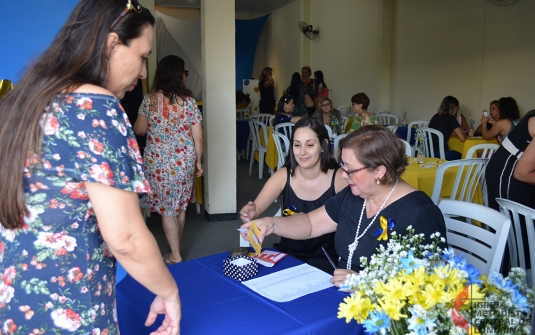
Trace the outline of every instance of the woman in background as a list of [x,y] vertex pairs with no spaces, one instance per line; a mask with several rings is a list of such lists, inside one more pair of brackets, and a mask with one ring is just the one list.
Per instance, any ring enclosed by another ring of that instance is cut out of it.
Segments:
[[134,133],[119,101],[127,91],[132,91],[139,79],[146,79],[146,61],[152,50],[154,17],[135,1],[113,0],[83,0],[78,3],[48,49],[29,67],[15,88],[0,101],[0,141],[0,160],[2,164],[0,171],[0,266],[4,277],[0,284],[0,318],[4,334],[119,334],[115,296],[116,258],[132,277],[156,295],[148,313],[146,326],[153,324],[158,313],[166,314],[163,323],[153,334],[178,334],[181,308],[177,284],[160,258],[158,245],[145,223],[138,208],[138,193],[150,192],[143,174],[142,161]]
[[262,72],[260,76],[259,82],[260,96],[259,107],[260,113],[274,114],[275,102],[276,102],[274,92],[274,81],[272,75],[272,68],[268,67],[265,67]]
[[323,72],[319,70],[314,72],[314,83],[316,84],[315,99],[314,97],[315,104],[315,108],[318,109],[319,104],[319,100],[324,97],[329,97],[329,90],[324,80]]
[[182,240],[186,211],[192,192],[195,168],[197,167],[197,177],[201,176],[203,172],[201,162],[203,148],[202,117],[190,90],[185,87],[186,73],[184,69],[184,59],[169,54],[160,61],[156,70],[154,81],[150,93],[146,95],[139,110],[138,118],[134,126],[136,133],[140,135],[147,134],[147,144],[144,157],[144,165],[145,175],[149,181],[152,192],[140,199],[141,207],[146,208],[152,212],[158,212],[162,217],[162,223],[167,240],[172,252],[164,255],[164,261],[168,264],[173,264],[181,262]]
[[353,131],[358,129],[363,126],[368,125],[378,125],[379,123],[375,115],[373,115],[367,111],[370,101],[369,97],[364,93],[357,93],[351,98],[352,104],[352,109],[354,113],[354,117],[350,119],[346,128],[347,132]]
[[274,119],[274,126],[280,123],[289,122],[295,123],[301,119],[301,116],[293,116],[294,106],[295,108],[294,101],[291,95],[285,94],[287,95],[282,96],[277,105],[277,113]]
[[[454,134],[459,138],[461,142],[465,141],[466,137],[461,128],[455,116],[459,108],[459,102],[454,96],[447,96],[442,101],[436,114],[430,120],[428,127],[438,130],[443,134],[445,158],[447,160],[454,160],[461,159],[462,154],[454,150],[450,150],[447,143],[450,135]],[[438,138],[433,140],[435,157],[438,157],[439,147]]]
[[[500,144],[506,136],[512,131],[520,117],[518,106],[515,99],[508,97],[504,97],[497,101],[492,101],[489,110],[490,116],[481,115],[481,132],[483,139],[488,140],[496,138]],[[488,129],[489,124],[492,126]]]
[[[305,95],[308,95],[313,101],[316,90],[316,85],[315,81],[311,78],[312,74],[311,68],[308,66],[304,66],[301,70],[301,82],[302,84],[300,101],[302,98],[304,104]],[[315,106],[308,107],[304,106],[307,110],[308,116],[311,116],[315,111]]]
[[307,115],[308,111],[304,99],[304,94],[302,94],[305,85],[302,84],[301,80],[301,76],[298,72],[294,72],[292,76],[291,82],[290,86],[286,89],[286,94],[289,94],[292,98],[295,105],[294,111],[292,113],[293,116],[300,116]]
[[334,134],[338,134],[338,135],[343,133],[343,122],[341,112],[333,108],[331,99],[327,97],[322,97],[319,101],[319,107],[317,111],[312,115],[312,118],[316,118],[325,125],[330,126]]
[[[291,142],[291,150],[283,168],[279,169],[266,183],[254,202],[250,202],[240,210],[240,214],[243,224],[257,218],[282,194],[282,208],[301,213],[307,213],[322,206],[328,199],[345,188],[347,184],[342,177],[342,171],[338,169],[336,162],[332,159],[330,143],[326,129],[321,122],[314,118],[308,118],[298,121],[294,127]],[[333,269],[320,248],[325,248],[333,260],[338,260],[334,244],[334,233],[330,233],[307,240],[296,240],[283,238],[274,247],[326,272],[331,273]]]

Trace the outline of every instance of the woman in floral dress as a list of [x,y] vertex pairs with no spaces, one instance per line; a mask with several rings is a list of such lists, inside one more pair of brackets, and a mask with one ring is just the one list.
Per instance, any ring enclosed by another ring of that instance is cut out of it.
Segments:
[[346,128],[346,132],[354,131],[365,125],[378,125],[379,123],[375,115],[372,114],[367,111],[370,101],[369,97],[364,93],[357,93],[351,98],[352,104],[352,109],[355,115],[354,117],[350,119]]
[[0,272],[0,325],[2,334],[118,334],[115,292],[116,257],[132,277],[156,295],[145,324],[152,325],[158,313],[166,314],[163,323],[154,334],[178,334],[181,309],[177,284],[163,263],[153,261],[159,254],[158,246],[138,210],[137,193],[147,193],[149,188],[142,169],[142,161],[134,134],[119,101],[141,79],[146,77],[146,60],[152,49],[154,17],[135,1],[115,0],[84,0],[79,3],[49,48],[26,72],[15,88],[0,101],[0,114],[4,117],[0,127],[0,160],[2,164],[0,171]]
[[195,166],[198,169],[197,176],[202,176],[201,158],[203,148],[202,117],[190,90],[183,86],[188,72],[184,70],[184,60],[172,54],[163,58],[158,64],[153,85],[150,93],[146,95],[140,107],[138,116],[134,128],[138,135],[143,135],[147,133],[147,144],[144,154],[144,167],[152,192],[141,198],[141,207],[148,208],[152,212],[158,212],[162,217],[163,228],[169,245],[172,252],[164,255],[164,259],[167,264],[174,264],[182,261],[181,252],[181,240],[185,224],[185,214],[191,196],[194,179]]

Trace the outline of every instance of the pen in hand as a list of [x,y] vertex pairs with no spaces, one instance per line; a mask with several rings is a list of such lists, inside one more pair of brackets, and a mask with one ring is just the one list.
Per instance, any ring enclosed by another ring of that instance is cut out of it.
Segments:
[[321,247],[325,255],[332,266],[335,271],[337,268],[333,261],[329,255],[323,247]]

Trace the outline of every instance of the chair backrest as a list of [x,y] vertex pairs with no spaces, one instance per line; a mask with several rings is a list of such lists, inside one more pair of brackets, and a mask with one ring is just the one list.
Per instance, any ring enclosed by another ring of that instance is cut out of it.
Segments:
[[278,156],[278,162],[277,169],[279,169],[284,165],[285,161],[290,149],[290,145],[289,140],[286,136],[280,133],[273,129],[272,133],[274,142],[277,150]]
[[[500,211],[506,216],[511,218],[512,222],[512,226],[509,234],[508,245],[511,262],[511,267],[521,267],[527,271],[527,282],[530,287],[534,287],[535,273],[535,228],[534,224],[535,216],[535,209],[528,207],[507,199],[497,198],[496,200],[500,207]],[[531,265],[527,264],[526,255],[529,254]],[[523,242],[527,235],[527,245]]]
[[[469,264],[473,265],[480,270],[482,275],[488,276],[495,270],[499,271],[502,261],[504,251],[511,224],[511,220],[506,216],[490,208],[480,205],[467,202],[450,200],[443,200],[438,205],[444,216],[446,227],[446,239],[449,247],[455,250],[457,255],[463,254]],[[473,224],[471,219],[479,221],[480,224]]]
[[[445,160],[444,142],[444,138],[441,132],[435,129],[427,127],[419,127],[418,129],[424,132],[425,140],[424,138],[425,146],[425,157],[432,157],[439,158]],[[439,157],[435,157],[434,143],[437,139],[438,137]]]
[[398,128],[398,126],[394,125],[389,125],[385,127],[388,128],[390,130],[394,133],[396,133],[396,132]]
[[398,124],[399,121],[397,116],[392,114],[384,113],[377,113],[376,116],[378,120],[379,124],[384,125],[394,125]]
[[347,134],[340,134],[334,138],[334,146],[333,153],[336,160],[337,160],[338,152],[337,154],[338,147],[340,140],[347,136]]
[[477,189],[481,187],[481,180],[488,162],[488,159],[484,158],[475,158],[473,159],[464,159],[445,162],[438,167],[433,192],[431,198],[435,205],[439,203],[441,193],[445,174],[448,169],[453,168],[457,168],[456,176],[449,199],[470,202],[472,201]]
[[[250,130],[253,136],[253,146],[252,153],[260,148],[265,148],[267,147],[268,139],[267,127],[265,123],[259,121],[252,119],[254,120],[249,120]],[[260,139],[260,136],[263,136],[263,140]],[[260,132],[260,129],[262,129],[262,132]]]
[[482,149],[482,153],[480,157],[481,158],[488,158],[489,160],[494,153],[499,148],[499,144],[486,143],[482,143],[484,144],[478,144],[473,146],[468,150],[465,158],[480,158],[478,157],[476,156],[476,152]]
[[247,117],[248,110],[246,109],[237,109],[236,112],[236,117],[239,119],[246,119]]
[[412,157],[412,149],[409,143],[406,141],[402,139],[398,139],[404,144],[405,150],[405,152],[407,156]]
[[418,128],[421,127],[427,127],[429,123],[429,120],[416,120],[408,123],[407,136],[407,137],[406,141],[410,143],[411,143],[411,129],[414,127]]
[[342,116],[347,117],[348,117],[348,113],[349,115],[351,111],[351,107],[349,106],[341,106],[336,109],[340,111]]
[[333,138],[333,133],[332,128],[328,125],[324,125],[328,133],[329,139]]
[[289,122],[283,122],[285,123],[280,123],[275,126],[274,129],[280,133],[284,134],[289,140],[291,137],[294,125],[293,123]]
[[275,117],[275,115],[264,113],[261,113],[251,116],[251,119],[262,122],[268,126],[273,126],[273,122]]

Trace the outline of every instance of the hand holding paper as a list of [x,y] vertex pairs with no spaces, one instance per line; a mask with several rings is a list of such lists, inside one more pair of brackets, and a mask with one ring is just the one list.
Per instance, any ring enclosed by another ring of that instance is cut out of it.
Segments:
[[260,232],[254,221],[252,222],[251,223],[250,227],[248,230],[248,238],[251,245],[254,249],[257,255],[261,254],[262,243],[259,241],[258,236],[260,236]]

